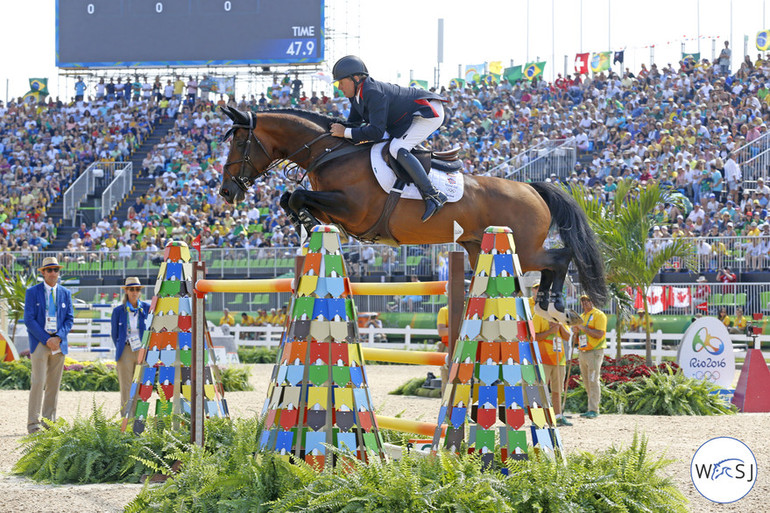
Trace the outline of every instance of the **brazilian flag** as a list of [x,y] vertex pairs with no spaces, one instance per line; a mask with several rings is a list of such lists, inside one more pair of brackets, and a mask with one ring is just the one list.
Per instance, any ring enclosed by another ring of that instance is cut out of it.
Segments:
[[695,53],[684,53],[683,51],[682,56],[682,61],[686,61],[684,62],[690,61],[696,64],[700,61],[700,54],[699,52]]
[[611,52],[599,52],[593,54],[590,63],[590,68],[594,73],[598,73],[610,69]]
[[546,63],[544,60],[540,62],[530,63],[526,65],[523,72],[524,78],[531,81],[542,74]]
[[767,51],[770,46],[770,30],[764,30],[757,33],[756,38],[756,46],[757,50],[763,51]]
[[450,80],[449,85],[450,88],[459,89],[463,89],[465,86],[465,80],[461,78],[454,78]]
[[428,81],[424,80],[411,80],[409,84],[409,88],[410,87],[427,90],[428,88]]
[[500,75],[499,75],[492,73],[488,73],[490,74],[486,74],[481,77],[481,81],[482,83],[490,86],[495,86],[498,82],[499,84]]
[[23,98],[25,100],[30,97],[34,98],[37,103],[42,102],[49,93],[47,86],[47,78],[30,78],[29,81],[30,87],[30,91],[25,94]]
[[502,76],[512,84],[514,84],[519,81],[523,79],[522,66],[520,65],[518,66],[508,67],[503,70],[503,74]]

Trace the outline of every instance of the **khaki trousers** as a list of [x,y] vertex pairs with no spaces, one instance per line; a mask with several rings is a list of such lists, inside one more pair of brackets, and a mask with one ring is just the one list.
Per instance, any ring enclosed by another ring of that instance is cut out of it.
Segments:
[[116,363],[116,368],[120,390],[120,395],[121,415],[124,415],[124,410],[129,400],[134,371],[138,361],[138,353],[131,350],[130,344],[126,344],[120,358]]
[[604,353],[604,349],[594,349],[596,350],[579,351],[579,363],[581,375],[587,392],[588,400],[588,411],[593,411],[599,414],[599,408],[601,395],[600,380]]
[[561,399],[562,391],[564,390],[566,369],[565,365],[553,365],[543,364],[543,368],[545,373],[545,378],[546,384],[549,388],[551,393],[552,404],[554,411],[557,415],[561,413]]
[[65,355],[61,353],[52,356],[51,351],[44,343],[39,343],[34,352],[30,355],[31,365],[30,392],[28,408],[28,423],[27,427],[29,434],[41,428],[40,420],[41,406],[42,402],[42,417],[55,422],[59,389],[62,377]]

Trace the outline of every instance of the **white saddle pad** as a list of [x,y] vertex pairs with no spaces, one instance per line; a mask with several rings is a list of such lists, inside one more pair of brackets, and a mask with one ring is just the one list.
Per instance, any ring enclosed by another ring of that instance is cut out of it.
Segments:
[[[464,190],[464,181],[463,172],[457,171],[448,173],[435,170],[428,175],[432,183],[436,189],[446,194],[449,202],[457,202],[462,198]],[[387,193],[389,193],[396,181],[396,176],[392,169],[387,165],[382,156],[382,150],[386,142],[382,142],[372,146],[371,151],[371,162],[374,173],[377,180],[382,189]],[[422,200],[419,190],[414,184],[410,184],[403,189],[402,198],[409,199]]]

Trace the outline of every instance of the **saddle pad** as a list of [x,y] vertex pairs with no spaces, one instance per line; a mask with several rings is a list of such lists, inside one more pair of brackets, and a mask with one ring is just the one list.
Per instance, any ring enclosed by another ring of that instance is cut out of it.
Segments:
[[[458,171],[452,172],[434,171],[428,175],[434,187],[445,194],[448,198],[448,202],[457,202],[462,198],[464,190],[464,178],[462,173]],[[385,142],[372,145],[371,152],[371,163],[376,178],[380,186],[386,193],[390,193],[391,189],[396,181],[396,175],[386,163],[382,157],[382,150]],[[419,190],[414,184],[409,184],[404,189],[402,198],[407,199],[422,200]]]

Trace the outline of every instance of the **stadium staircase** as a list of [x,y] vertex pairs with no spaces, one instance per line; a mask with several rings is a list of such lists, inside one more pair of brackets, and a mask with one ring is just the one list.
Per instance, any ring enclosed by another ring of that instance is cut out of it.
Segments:
[[[117,217],[121,225],[126,218],[128,208],[135,203],[136,198],[145,193],[155,180],[151,178],[139,178],[142,168],[142,162],[147,155],[168,133],[174,126],[175,118],[162,118],[151,134],[131,156],[130,160],[133,164],[134,177],[132,191],[118,205],[116,210],[113,210],[112,216]],[[58,251],[65,249],[79,225],[73,227],[66,223],[62,223],[57,229],[57,236],[49,247],[48,251]],[[101,204],[101,191],[97,191],[97,194],[89,195],[81,208],[84,215],[84,220],[90,228],[90,222],[99,220],[96,208]],[[52,205],[48,215],[55,220],[61,220],[63,216],[63,198]]]

